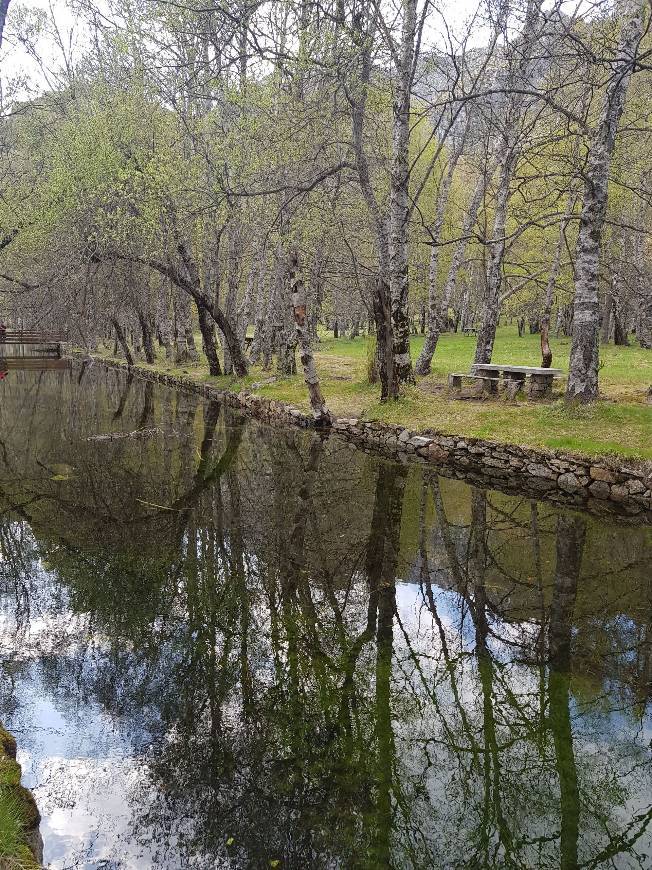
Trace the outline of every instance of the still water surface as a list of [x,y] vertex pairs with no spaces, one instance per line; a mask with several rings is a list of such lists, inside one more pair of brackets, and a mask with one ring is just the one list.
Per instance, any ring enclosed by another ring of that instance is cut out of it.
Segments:
[[[649,528],[557,510],[549,504],[483,490],[364,454],[339,440],[263,426],[191,395],[173,392],[93,366],[65,371],[13,371],[0,385],[0,717],[17,736],[25,775],[42,813],[46,865],[55,868],[317,868],[652,867],[652,532]],[[150,437],[97,442],[92,435],[158,428]]]

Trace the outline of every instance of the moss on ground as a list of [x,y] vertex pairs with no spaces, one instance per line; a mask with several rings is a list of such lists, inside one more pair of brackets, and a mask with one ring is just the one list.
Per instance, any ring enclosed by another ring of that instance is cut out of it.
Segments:
[[[589,405],[573,406],[563,401],[564,379],[556,382],[552,400],[531,402],[523,397],[513,404],[501,398],[489,400],[461,400],[450,395],[446,387],[448,372],[468,371],[473,358],[475,337],[448,333],[440,339],[431,374],[405,390],[400,400],[381,404],[378,400],[379,388],[367,382],[367,338],[335,339],[325,335],[316,348],[317,363],[327,401],[334,414],[403,425],[416,431],[434,430],[464,436],[470,436],[531,446],[565,450],[590,455],[613,455],[652,459],[652,406],[646,404],[646,392],[652,381],[652,353],[634,345],[627,347],[606,346],[601,348],[600,386],[604,399]],[[256,366],[246,378],[210,378],[205,361],[195,366],[173,366],[161,357],[152,368],[176,375],[182,375],[237,391],[245,387],[260,395],[288,402],[300,408],[308,408],[307,392],[301,376],[279,377]],[[493,358],[497,362],[527,365],[540,365],[540,348],[538,335],[518,337],[516,327],[504,326],[498,330]],[[554,356],[553,366],[567,372],[570,338],[553,339],[551,343]],[[419,336],[412,339],[412,355],[416,359],[424,339]]]
[[38,828],[40,817],[32,793],[21,785],[21,768],[15,759],[16,753],[16,742],[12,735],[0,726],[0,870],[33,870],[40,866],[29,844],[30,840],[38,839]]

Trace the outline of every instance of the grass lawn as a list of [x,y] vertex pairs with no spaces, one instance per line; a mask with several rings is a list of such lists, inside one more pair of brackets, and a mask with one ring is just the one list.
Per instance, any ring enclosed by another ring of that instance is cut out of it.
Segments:
[[[333,340],[329,333],[315,349],[318,368],[329,407],[338,416],[347,416],[403,424],[414,430],[434,429],[446,433],[473,436],[526,445],[565,449],[586,454],[617,454],[652,459],[652,407],[645,402],[647,389],[652,383],[652,351],[643,351],[636,343],[628,347],[601,346],[600,387],[605,399],[587,406],[567,406],[563,399],[565,380],[555,381],[555,397],[547,402],[530,402],[524,397],[513,405],[500,398],[493,400],[462,400],[449,396],[446,386],[449,371],[469,371],[475,348],[475,337],[448,333],[441,337],[433,362],[431,376],[417,379],[417,385],[406,389],[400,401],[381,404],[378,400],[379,386],[367,383],[367,338]],[[160,361],[156,366],[174,373],[183,373],[236,390],[245,387],[261,395],[289,402],[298,407],[308,408],[307,393],[302,375],[279,378],[274,371],[265,372],[254,366],[249,376],[241,380],[230,377],[210,378],[204,365],[177,368]],[[539,335],[518,337],[516,325],[499,327],[493,354],[493,362],[540,366]],[[553,366],[567,371],[570,338],[552,338]],[[412,353],[415,360],[424,339],[419,336],[412,339]]]

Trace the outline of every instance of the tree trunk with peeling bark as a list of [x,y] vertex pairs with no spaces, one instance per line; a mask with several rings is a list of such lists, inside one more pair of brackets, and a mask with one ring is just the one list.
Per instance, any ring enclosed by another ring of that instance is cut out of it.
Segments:
[[170,302],[168,290],[168,281],[162,281],[159,288],[157,303],[157,322],[159,339],[165,350],[167,362],[171,361],[173,357],[172,338],[172,327],[170,313]]
[[617,57],[612,67],[612,77],[606,89],[600,120],[595,130],[584,175],[584,191],[575,267],[574,319],[566,397],[584,402],[595,400],[599,393],[598,377],[599,361],[599,261],[603,229],[607,210],[609,172],[618,129],[639,43],[643,33],[643,6],[640,0],[630,0],[627,9],[627,17],[623,23]]
[[568,196],[568,201],[565,215],[560,225],[558,238],[554,256],[546,287],[545,301],[540,323],[542,362],[542,367],[547,368],[552,366],[553,356],[549,341],[549,336],[554,293],[561,269],[561,261],[567,227],[573,212],[573,207],[575,196],[571,189]]
[[[239,254],[240,236],[240,229],[237,217],[232,219],[228,229],[227,281],[227,291],[224,306],[224,314],[234,329],[235,334],[239,336],[237,309],[236,305],[239,280],[239,270],[240,258]],[[233,364],[228,343],[224,342],[224,373],[230,375],[233,371]]]
[[117,318],[112,318],[112,322],[118,342],[121,348],[128,366],[131,367],[134,365],[134,359],[129,346],[125,332],[121,324]]
[[310,402],[315,423],[319,426],[331,426],[332,418],[323,395],[312,349],[309,331],[309,325],[306,313],[307,307],[305,286],[299,270],[299,256],[296,248],[290,251],[289,270],[291,300],[294,316],[297,341],[300,349],[300,358],[303,369],[305,382],[308,388]]
[[[479,179],[468,207],[463,224],[462,231],[459,241],[455,245],[449,269],[440,301],[435,292],[431,298],[431,283],[429,287],[429,305],[430,317],[427,337],[415,367],[418,374],[425,375],[429,374],[433,357],[441,334],[445,327],[448,311],[456,289],[457,278],[463,262],[470,235],[476,223],[479,209],[483,199],[486,186],[486,178]],[[432,280],[432,264],[431,262],[430,281]],[[432,300],[434,296],[434,318]],[[464,322],[464,313],[462,318]]]
[[142,336],[142,345],[145,357],[147,363],[152,364],[156,361],[156,357],[154,347],[154,343],[153,326],[146,314],[141,309],[137,309],[137,317],[140,325]]
[[190,362],[195,363],[199,361],[199,356],[195,344],[191,318],[191,309],[190,300],[187,294],[182,290],[175,295],[175,311],[177,328],[175,362],[183,364]]
[[397,383],[391,394],[398,393],[398,384],[415,381],[410,353],[410,330],[408,306],[409,296],[408,271],[408,235],[410,204],[409,189],[410,170],[409,161],[411,88],[415,55],[415,42],[417,27],[417,0],[404,0],[401,39],[394,104],[393,137],[389,222],[390,232],[389,278],[393,331],[394,378]]
[[506,139],[504,143],[504,155],[501,161],[498,186],[495,201],[494,219],[486,278],[483,319],[478,335],[474,360],[475,363],[490,363],[500,314],[500,293],[502,282],[503,262],[506,244],[506,232],[508,204],[510,193],[510,184],[517,160],[517,151],[514,143]]

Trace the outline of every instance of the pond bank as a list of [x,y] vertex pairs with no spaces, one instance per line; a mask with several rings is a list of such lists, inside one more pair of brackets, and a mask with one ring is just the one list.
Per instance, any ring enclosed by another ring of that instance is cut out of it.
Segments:
[[[611,457],[589,457],[558,450],[546,450],[432,431],[416,433],[400,426],[341,417],[334,422],[333,433],[359,446],[401,461],[415,461],[431,465],[438,473],[508,492],[516,492],[582,508],[598,514],[616,514],[652,524],[652,462]],[[287,403],[258,396],[244,390],[238,393],[178,375],[173,375],[136,365],[130,369],[133,374],[143,379],[193,392],[244,410],[256,418],[272,423],[310,428],[313,424],[312,416]],[[125,362],[97,356],[93,360],[110,368],[129,370]],[[85,355],[74,354],[78,360]]]
[[0,868],[20,867],[25,869],[41,867],[43,853],[43,844],[39,829],[41,818],[32,793],[21,784],[22,769],[16,760],[17,747],[15,738],[0,725]]

